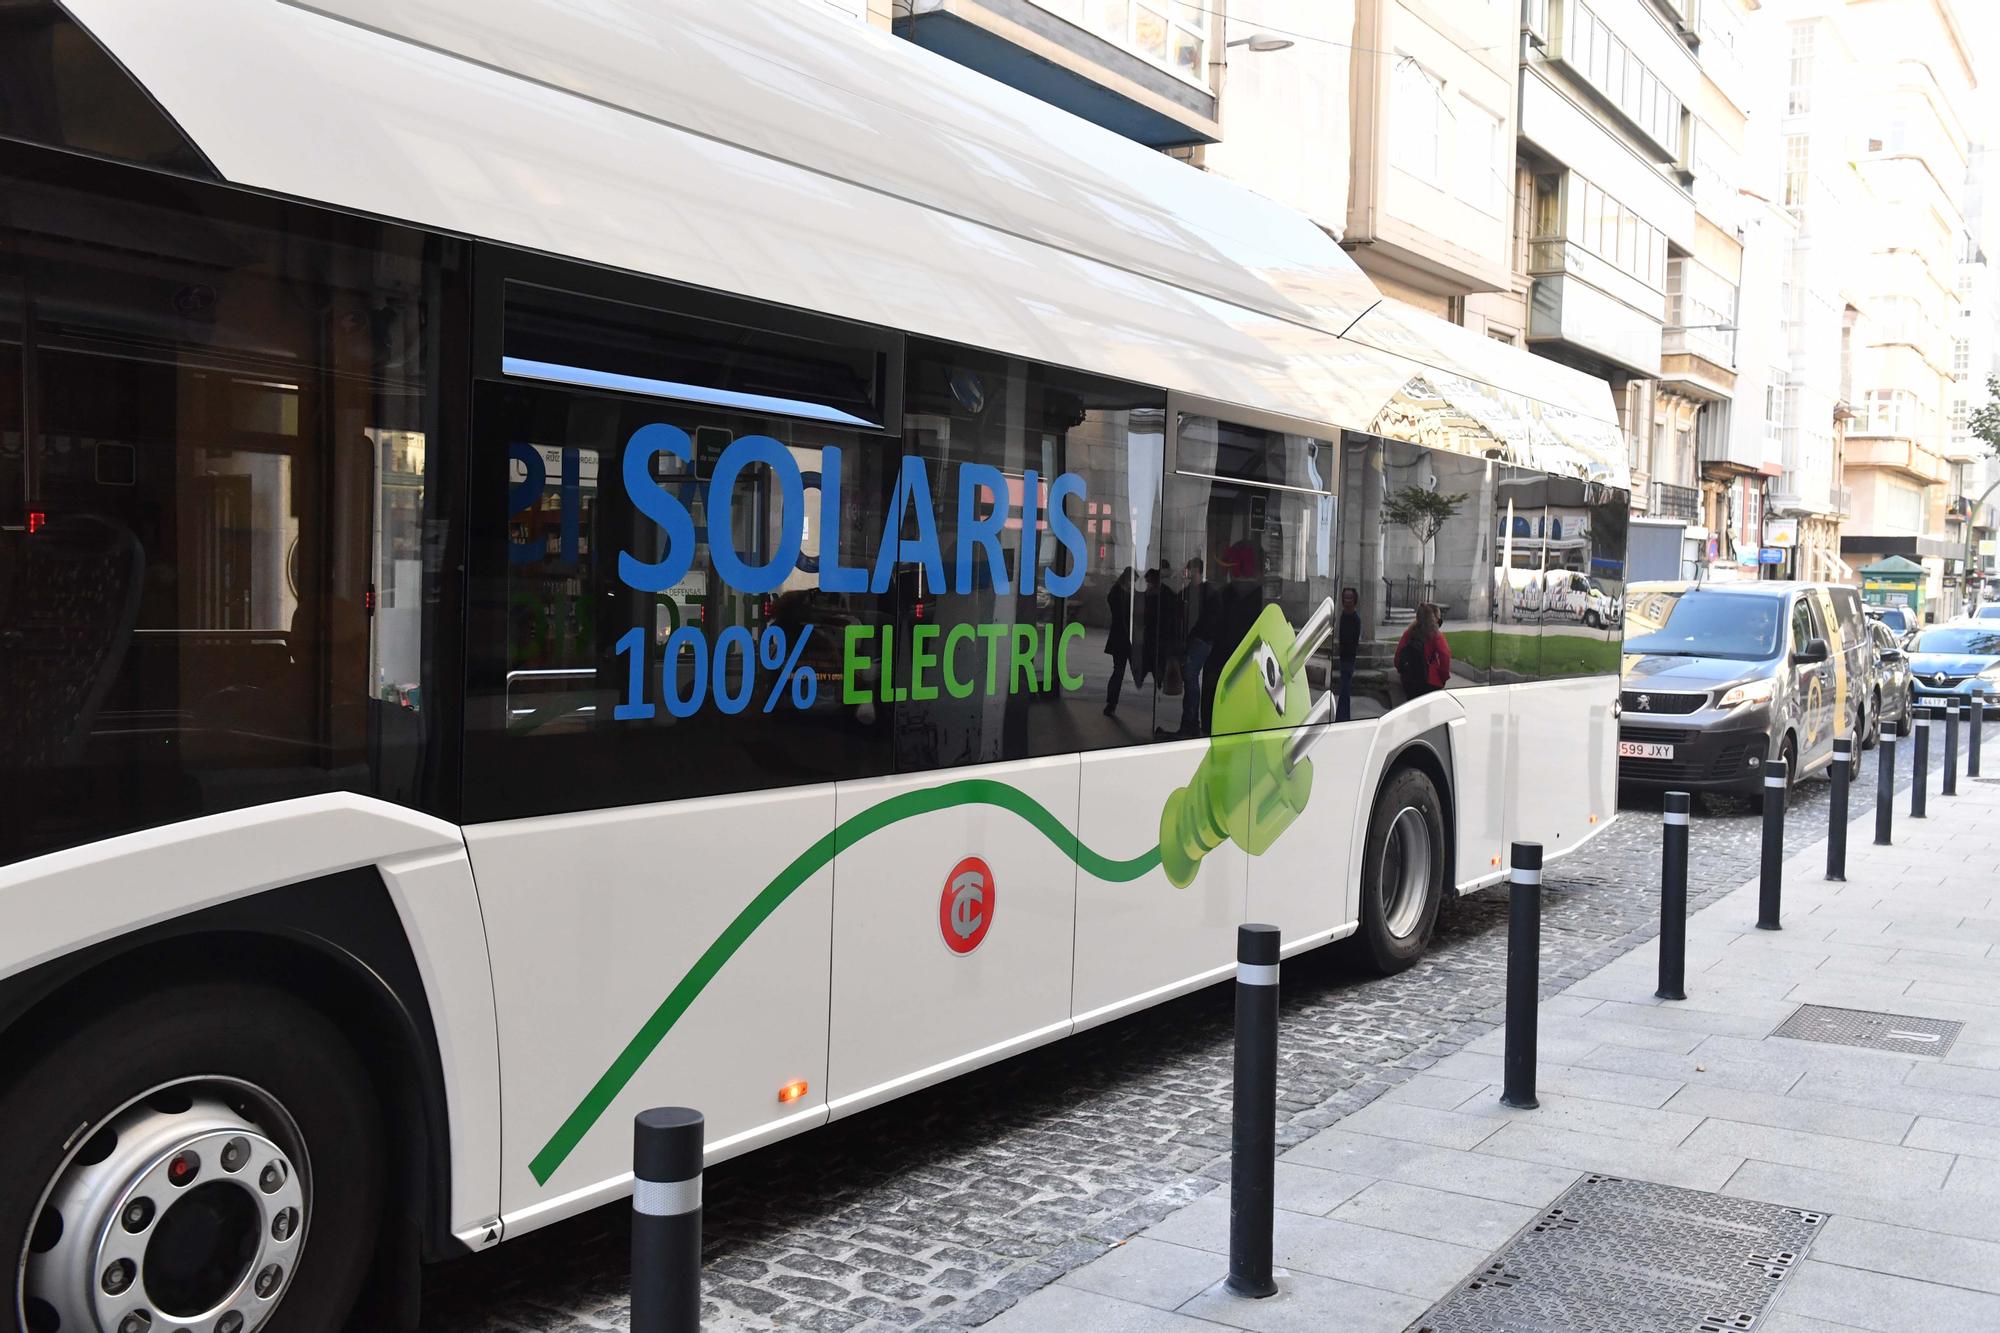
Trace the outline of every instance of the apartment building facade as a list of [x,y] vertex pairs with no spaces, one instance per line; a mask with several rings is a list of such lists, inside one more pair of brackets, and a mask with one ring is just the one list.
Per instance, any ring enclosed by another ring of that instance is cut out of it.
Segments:
[[1990,401],[1991,378],[2000,374],[2000,209],[1993,198],[1994,172],[2000,169],[2000,147],[1975,144],[1970,152],[1964,207],[1966,225],[1956,273],[1957,308],[1952,331],[1952,394],[1948,412],[1951,456],[1972,460],[1960,465],[1970,541],[1968,559],[1973,582],[1982,596],[1991,596],[2000,585],[1996,578],[1996,495],[2000,495],[2000,459],[1970,431],[1970,416]]
[[1842,518],[1837,571],[1852,570],[1894,554],[1919,562],[1926,568],[1926,605],[1948,615],[1959,606],[1962,549],[1949,425],[1950,329],[1957,316],[1956,266],[1964,231],[1962,208],[1974,74],[1968,47],[1948,0],[1785,0],[1771,9],[1786,56],[1786,103],[1778,124],[1783,156],[1781,200],[1798,225],[1787,278],[1792,369],[1783,427],[1784,497],[1804,513]]

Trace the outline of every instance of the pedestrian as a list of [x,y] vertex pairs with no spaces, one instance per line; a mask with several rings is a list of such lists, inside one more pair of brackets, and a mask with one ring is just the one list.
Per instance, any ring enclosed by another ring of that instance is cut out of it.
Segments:
[[1338,690],[1335,722],[1351,720],[1351,696],[1362,626],[1358,611],[1358,591],[1352,587],[1343,587],[1340,597],[1340,611],[1337,628]]
[[1433,603],[1423,602],[1418,605],[1413,622],[1399,640],[1394,659],[1395,667],[1408,699],[1414,699],[1447,686],[1451,672],[1451,658],[1448,643],[1439,628],[1438,609]]
[[1264,604],[1261,553],[1249,541],[1238,541],[1224,551],[1220,560],[1229,577],[1214,597],[1215,617],[1210,658],[1204,674],[1202,707],[1207,730],[1213,731],[1216,692],[1219,685],[1219,666],[1227,662],[1257,621]]
[[1123,679],[1131,653],[1132,568],[1125,567],[1106,593],[1109,615],[1107,639],[1104,650],[1112,659],[1113,667],[1103,712],[1107,716],[1114,716],[1122,689]]
[[1162,602],[1164,595],[1160,569],[1150,568],[1144,573],[1144,585],[1140,597],[1140,617],[1141,637],[1135,660],[1133,677],[1135,686],[1143,685],[1149,676],[1157,678],[1164,661],[1162,650]]
[[1207,720],[1204,710],[1204,682],[1213,642],[1216,601],[1214,590],[1205,580],[1205,561],[1199,556],[1189,558],[1186,566],[1181,615],[1185,627],[1183,689],[1178,737],[1191,738],[1205,734]]

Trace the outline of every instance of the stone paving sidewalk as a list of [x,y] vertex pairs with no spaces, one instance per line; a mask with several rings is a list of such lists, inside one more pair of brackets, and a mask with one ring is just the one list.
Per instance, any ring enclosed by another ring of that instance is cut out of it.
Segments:
[[[1783,931],[1756,931],[1757,884],[1749,882],[1690,919],[1686,1002],[1655,1000],[1657,943],[1644,944],[1542,1002],[1537,1110],[1513,1111],[1498,1104],[1503,1032],[1493,1032],[1284,1153],[1277,1166],[1279,1296],[1251,1302],[1224,1293],[1229,1191],[1217,1189],[987,1323],[992,1333],[1198,1333],[1223,1328],[1395,1333],[1410,1328],[1586,1173],[1601,1173],[1831,1215],[1757,1327],[1760,1333],[1836,1333],[1840,1330],[2000,1329],[2000,893],[2000,780],[1960,780],[1958,797],[1938,796],[1934,770],[1929,820],[1913,821],[1899,799],[1893,848],[1872,847],[1872,803],[1857,789],[1845,884],[1824,882],[1824,842],[1799,850],[1786,864]],[[1939,1059],[1769,1036],[1802,1003],[1962,1021],[1956,1043]]]

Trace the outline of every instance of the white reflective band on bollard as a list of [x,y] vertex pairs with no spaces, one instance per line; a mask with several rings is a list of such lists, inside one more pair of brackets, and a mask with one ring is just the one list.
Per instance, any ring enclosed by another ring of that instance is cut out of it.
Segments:
[[1509,875],[1510,882],[1531,885],[1540,885],[1542,881],[1542,873],[1540,869],[1510,868]]
[[635,1179],[632,1201],[634,1211],[649,1216],[677,1216],[697,1211],[701,1206],[702,1192],[700,1176],[689,1180],[674,1182],[656,1182]]
[[1764,785],[1768,788],[1783,788],[1786,784],[1786,778],[1781,776],[1777,777],[1771,777],[1767,776],[1764,780]]
[[1668,811],[1663,813],[1663,823],[1673,826],[1681,826],[1690,824],[1689,813],[1683,812]]
[[1276,986],[1279,980],[1279,966],[1274,964],[1269,965],[1251,964],[1238,962],[1236,978],[1240,984],[1251,985]]

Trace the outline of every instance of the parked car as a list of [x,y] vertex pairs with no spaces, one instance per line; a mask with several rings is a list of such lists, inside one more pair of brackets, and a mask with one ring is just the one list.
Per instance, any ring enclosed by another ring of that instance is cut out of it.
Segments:
[[2000,603],[1989,602],[1980,605],[1970,613],[1969,618],[1981,622],[2000,622]]
[[1887,625],[1900,641],[1905,641],[1918,627],[1914,613],[1905,607],[1867,607],[1866,614],[1872,619],[1876,619]]
[[1876,714],[1878,735],[1881,727],[1893,725],[1895,736],[1909,736],[1913,724],[1915,703],[1909,659],[1901,641],[1891,628],[1879,618],[1870,617],[1868,624],[1877,659],[1877,685],[1879,697]]
[[1785,759],[1789,784],[1830,764],[1836,737],[1860,738],[1865,745],[1880,733],[1880,662],[1855,589],[1843,586],[1760,581],[1725,584],[1643,583],[1629,587],[1625,608],[1627,626],[1618,751],[1620,782],[1757,796],[1768,760]]
[[1993,695],[1994,703],[1982,706],[1988,715],[2000,710],[2000,626],[1983,620],[1957,622],[1921,630],[1908,650],[1916,706],[1955,706],[1961,697],[1977,692]]

